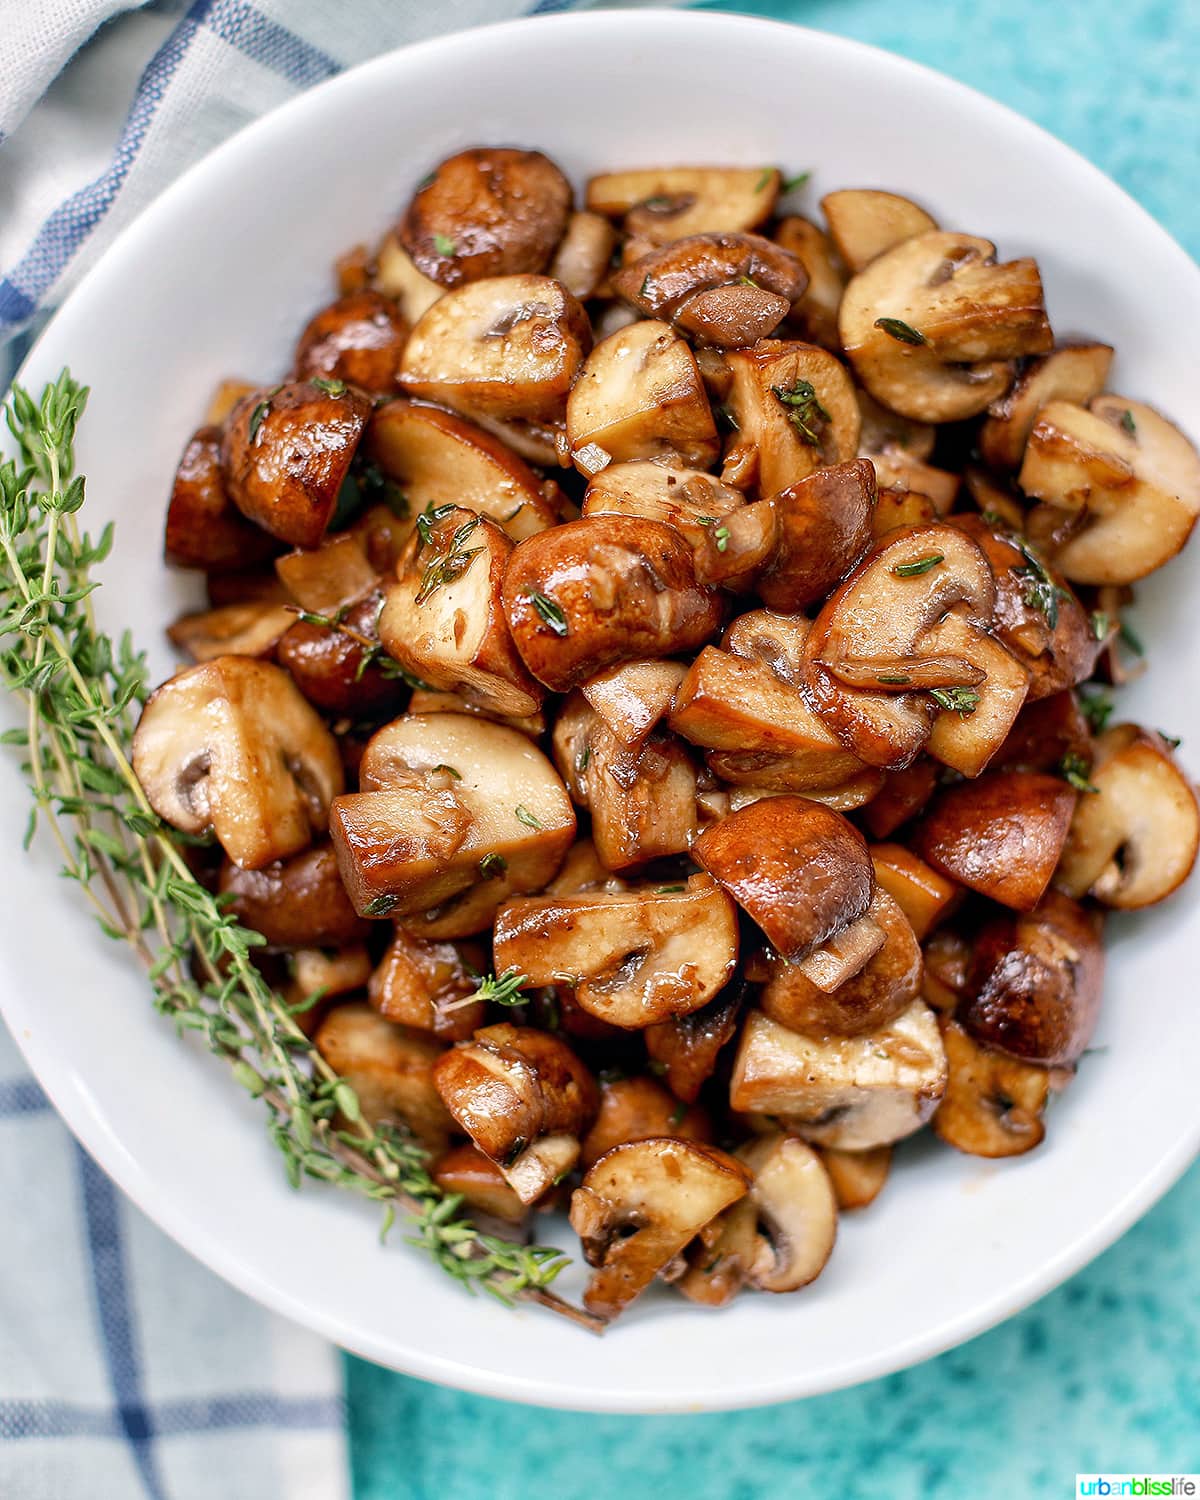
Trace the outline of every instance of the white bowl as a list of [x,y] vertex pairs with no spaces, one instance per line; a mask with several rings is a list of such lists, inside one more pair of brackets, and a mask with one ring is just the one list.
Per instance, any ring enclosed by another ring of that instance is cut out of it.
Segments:
[[[276,376],[304,319],[330,295],[329,263],[345,246],[380,235],[431,163],[466,144],[515,142],[543,147],[579,182],[595,169],[668,162],[770,163],[814,173],[806,203],[835,187],[877,185],[912,193],[948,225],[995,238],[1004,255],[1037,255],[1057,331],[1091,333],[1117,346],[1114,389],[1154,402],[1199,434],[1200,272],[1158,226],[1099,172],[1034,126],[967,89],[903,60],[833,37],[745,18],[681,12],[611,12],[517,22],[432,41],[386,56],[314,90],[235,137],[168,190],[106,254],[42,337],[21,378],[36,389],[66,362],[94,392],[79,443],[90,524],[117,518],[117,544],[98,603],[108,628],[131,627],[161,677],[171,665],[160,634],[189,587],[159,563],[167,487],[180,449],[220,376]],[[1176,1179],[1200,1145],[1200,1009],[1195,1002],[1194,921],[1200,882],[1145,918],[1112,924],[1112,963],[1096,1052],[1050,1115],[1047,1142],[1027,1158],[989,1165],[925,1141],[905,1150],[880,1202],[844,1223],[831,1265],[813,1288],[791,1297],[746,1296],[715,1314],[666,1295],[649,1297],[600,1341],[544,1313],[468,1298],[397,1236],[380,1249],[369,1207],[318,1187],[291,1193],[258,1111],[207,1056],[176,1039],[126,955],[96,933],[44,841],[27,861],[17,854],[28,802],[15,765],[0,775],[0,1002],[29,1062],[75,1133],[134,1200],[197,1257],[254,1297],[376,1362],[505,1399],[615,1412],[720,1409],[812,1394],[892,1372],[982,1331],[1061,1282],[1125,1231]],[[1196,635],[1187,604],[1198,583],[1199,546],[1146,587],[1139,625],[1150,644],[1151,672],[1124,696],[1131,713],[1193,740],[1200,730]]]

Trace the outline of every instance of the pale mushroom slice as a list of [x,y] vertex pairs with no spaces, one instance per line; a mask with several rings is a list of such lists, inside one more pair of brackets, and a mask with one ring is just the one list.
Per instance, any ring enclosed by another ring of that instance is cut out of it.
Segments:
[[501,1023],[476,1032],[474,1039],[441,1055],[432,1074],[440,1097],[457,1125],[489,1159],[497,1163],[522,1203],[532,1203],[574,1166],[579,1154],[579,1137],[589,1127],[598,1106],[597,1088],[589,1072],[562,1038],[536,1029]]
[[784,795],[754,802],[705,829],[693,844],[692,857],[723,887],[763,931],[776,953],[796,961],[867,913],[874,888],[874,875],[864,838],[844,817],[800,796]]
[[852,383],[842,363],[825,349],[801,342],[764,339],[748,349],[730,351],[725,358],[733,377],[727,405],[736,429],[724,457],[722,480],[740,489],[757,488],[762,497],[772,496],[812,474],[816,469],[849,461],[857,455],[861,421]]
[[860,382],[883,405],[916,420],[935,423],[961,420],[978,414],[1007,390],[1012,378],[1010,359],[1045,352],[1053,345],[1037,263],[1028,258],[997,265],[993,243],[973,236],[935,231],[908,238],[878,257],[849,281],[838,313],[842,343]]
[[649,736],[670,712],[676,691],[689,669],[680,661],[649,659],[618,664],[600,672],[582,684],[582,695],[597,714],[604,720],[614,737],[626,751],[637,752],[643,748]]
[[556,523],[557,516],[536,474],[497,438],[452,413],[401,398],[379,407],[373,414],[364,447],[381,470],[399,486],[407,500],[410,513],[406,536],[419,514],[451,504],[473,510],[498,524],[517,542]]
[[609,272],[616,235],[611,223],[599,214],[587,210],[571,214],[548,274],[565,286],[570,293],[583,303],[597,294]]
[[926,743],[926,754],[968,778],[980,775],[1004,743],[1026,699],[1030,680],[1029,673],[1010,651],[989,633],[976,628],[960,606],[947,614],[926,636],[923,645],[930,653],[969,660],[985,674],[974,687],[955,690],[933,690],[932,695],[939,708]]
[[292,599],[305,611],[332,615],[354,603],[378,586],[380,570],[371,563],[364,537],[357,532],[342,532],[326,538],[317,549],[292,551],[275,561],[276,574]]
[[560,709],[553,733],[554,758],[574,801],[590,813],[594,844],[600,860],[610,871],[628,871],[653,859],[687,852],[696,835],[698,823],[696,766],[685,747],[670,734],[656,729],[637,750],[627,749],[581,695],[572,695]]
[[206,662],[222,656],[270,657],[285,633],[296,623],[295,611],[285,605],[252,601],[181,616],[168,627],[167,635],[172,644],[195,662]]
[[493,936],[497,970],[517,969],[533,986],[555,984],[573,989],[576,1003],[595,1017],[626,1029],[638,1029],[696,1011],[712,1000],[734,975],[738,948],[737,919],[732,901],[707,875],[696,875],[680,886],[638,887],[623,892],[587,891],[568,897],[546,896],[524,898],[509,903],[498,912]]
[[411,394],[440,402],[464,413],[503,418],[553,419],[561,415],[567,394],[591,346],[590,324],[581,305],[561,284],[544,276],[511,274],[456,286],[430,307],[413,328],[405,348],[398,380]]
[[1104,342],[1063,342],[1046,355],[1035,357],[1024,365],[1010,390],[992,405],[979,431],[979,450],[985,462],[999,471],[1015,471],[1020,468],[1028,437],[1041,410],[1052,401],[1064,400],[1084,406],[1104,390],[1115,350]]
[[937,223],[928,213],[906,197],[891,192],[869,189],[842,189],[826,195],[820,200],[831,238],[841,258],[852,274],[856,274],[882,254],[914,236],[938,230]]
[[202,834],[211,829],[231,860],[254,870],[302,850],[327,826],[331,801],[343,790],[343,769],[335,740],[320,718],[281,668],[248,657],[222,656],[180,672],[157,689],[146,702],[133,738],[132,765],[149,803],[162,819],[186,834]]
[[[804,691],[810,705],[847,748],[867,764],[898,769],[910,764],[926,743],[938,705],[930,690],[951,694],[974,691],[988,674],[978,657],[992,659],[992,644],[986,634],[995,605],[997,587],[980,547],[950,525],[928,525],[888,534],[829,598],[812,625],[804,647]],[[955,633],[954,650],[928,645],[931,633],[959,606],[968,631]]]
[[828,236],[816,225],[802,216],[790,215],[781,220],[775,230],[775,240],[801,263],[808,278],[806,288],[792,306],[791,320],[809,340],[835,352],[841,352],[837,324],[837,316],[845,281],[845,271]]
[[512,553],[502,586],[504,607],[516,646],[532,674],[553,691],[567,691],[617,662],[675,655],[697,648],[719,625],[723,606],[715,592],[696,582],[692,550],[677,530],[662,523],[632,516],[591,515],[526,540]]
[[1118,396],[1106,395],[1093,399],[1088,409],[1066,401],[1052,401],[1040,411],[1030,433],[1019,477],[1022,490],[1047,504],[1030,515],[1030,534],[1054,540],[1057,528],[1065,521],[1065,539],[1053,548],[1052,562],[1071,582],[1102,585],[1127,584],[1146,576],[1175,556],[1190,536],[1200,509],[1200,453],[1178,428],[1150,406]]
[[892,1158],[892,1147],[886,1146],[859,1152],[844,1151],[831,1148],[821,1148],[819,1154],[832,1185],[839,1212],[851,1211],[869,1206],[882,1190],[890,1173]]
[[499,722],[536,740],[546,732],[546,716],[542,711],[526,716],[510,717],[486,710],[455,693],[440,691],[428,688],[413,688],[407,711],[414,714],[429,714],[446,712],[471,714]]
[[817,1279],[833,1252],[837,1226],[837,1204],[832,1182],[819,1154],[802,1140],[788,1133],[763,1136],[740,1148],[735,1155],[754,1174],[749,1196],[756,1212],[757,1230],[754,1252],[746,1269],[747,1281],[757,1289],[775,1293],[793,1292]]
[[757,1011],[748,1016],[736,1056],[729,1097],[734,1110],[772,1114],[811,1143],[846,1150],[865,1150],[894,1143],[918,1130],[931,1117],[946,1087],[946,1058],[934,1012],[918,999],[885,1027],[853,1038],[802,1036]]
[[566,405],[566,428],[572,463],[589,478],[611,463],[655,458],[676,465],[706,468],[718,458],[720,445],[710,404],[691,348],[666,323],[649,318],[619,329],[595,345],[572,388]]
[[1138,909],[1165,899],[1189,876],[1195,864],[1200,843],[1200,812],[1195,789],[1174,758],[1168,743],[1158,734],[1128,723],[1115,725],[1096,738],[1091,768],[1087,775],[1090,790],[1079,797],[1055,880],[1056,886],[1077,899],[1088,895],[1116,909]]
[[659,1137],[673,1137],[684,1140],[711,1141],[711,1125],[705,1111],[696,1107],[681,1107],[680,1101],[655,1078],[640,1074],[627,1077],[601,1078],[599,1107],[595,1119],[582,1144],[580,1164],[585,1170],[618,1145]]
[[804,290],[807,277],[798,259],[780,246],[755,235],[707,234],[676,240],[641,257],[612,275],[612,289],[646,317],[665,319],[703,343],[723,348],[740,348],[772,333]]
[[575,835],[575,817],[564,787],[549,761],[523,733],[483,719],[460,714],[405,715],[379,731],[368,744],[360,765],[360,792],[337,798],[331,813],[331,831],[343,880],[357,910],[364,916],[404,916],[429,911],[478,886],[480,906],[469,913],[476,924],[435,934],[439,937],[467,936],[485,926],[500,903],[513,892],[539,889],[553,876]]
[[934,1131],[944,1142],[967,1154],[991,1159],[1021,1155],[1037,1146],[1045,1137],[1043,1114],[1050,1093],[1050,1072],[1046,1068],[1014,1059],[973,1041],[966,1031],[952,1020],[943,1023],[943,1040],[948,1066],[948,1083],[932,1122]]
[[377,253],[373,284],[380,293],[396,302],[410,326],[415,325],[429,308],[445,294],[446,288],[424,275],[418,268],[395,234],[391,233],[385,237]]
[[298,1025],[306,1032],[311,1024],[315,1031],[320,1003],[327,999],[362,990],[371,975],[371,958],[365,943],[357,943],[340,949],[304,948],[293,950],[287,957],[289,976],[283,991],[284,999],[293,1009]]
[[1104,971],[1103,916],[1051,889],[1031,913],[1000,913],[988,919],[974,936],[972,965],[967,990],[958,1003],[956,1018],[976,1041],[1026,1061],[1050,1067],[1074,1068],[1090,1041],[1099,1013]]
[[566,229],[573,196],[570,184],[556,165],[541,152],[502,147],[466,149],[445,159],[418,184],[397,231],[400,242],[422,274],[447,287],[508,275],[544,272]]
[[333,1070],[354,1089],[363,1118],[373,1125],[398,1124],[409,1130],[434,1154],[445,1149],[454,1124],[434,1085],[434,1066],[444,1054],[444,1045],[428,1035],[385,1020],[363,1002],[337,1005],[322,1022],[313,1037],[317,1050]]
[[640,169],[600,174],[589,179],[586,190],[586,208],[610,218],[624,216],[626,231],[658,246],[695,234],[718,232],[739,233],[755,229],[769,219],[780,191],[780,174],[776,168],[679,167]]
[[651,460],[609,464],[590,480],[582,506],[583,517],[608,514],[646,518],[675,527],[694,548],[702,545],[708,533],[745,505],[744,495],[702,470],[673,468]]
[[748,1191],[751,1173],[732,1157],[712,1147],[667,1137],[616,1146],[591,1167],[571,1199],[570,1221],[581,1240],[585,1259],[595,1270],[584,1294],[584,1303],[592,1313],[612,1319],[664,1272],[703,1228]]
[[546,690],[530,675],[513,642],[502,603],[502,582],[514,544],[498,525],[469,510],[448,506],[423,516],[396,567],[396,581],[387,587],[378,623],[379,638],[386,652],[413,676],[432,687],[459,692],[483,709],[503,716],[520,718],[538,712]]

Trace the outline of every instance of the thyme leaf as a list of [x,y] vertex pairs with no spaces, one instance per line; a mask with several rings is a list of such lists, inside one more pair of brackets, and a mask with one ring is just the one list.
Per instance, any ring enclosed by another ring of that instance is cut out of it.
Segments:
[[881,317],[874,320],[874,325],[896,341],[913,346],[924,346],[929,342],[923,334],[902,320],[890,317]]
[[900,578],[909,578],[923,575],[944,561],[944,554],[938,553],[932,553],[911,562],[899,564],[891,569],[893,575]]
[[820,436],[815,429],[817,420],[828,423],[832,420],[828,412],[823,406],[812,383],[803,379],[798,379],[789,386],[772,385],[772,393],[784,408],[788,420],[801,439],[810,446],[820,446]]

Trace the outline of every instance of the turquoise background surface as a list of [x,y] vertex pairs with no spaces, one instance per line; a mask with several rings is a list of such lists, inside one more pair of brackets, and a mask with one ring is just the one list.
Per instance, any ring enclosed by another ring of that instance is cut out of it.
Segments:
[[[1073,1494],[1076,1471],[1188,1472],[1200,1464],[1200,1165],[1141,1224],[1085,1272],[1008,1324],[920,1367],[856,1389],[759,1411],[693,1417],[598,1417],[533,1410],[447,1391],[346,1358],[355,1500],[589,1500],[595,1496],[746,1500],[838,1496],[842,1500],[1055,1500]],[[767,0],[705,6],[784,19],[873,43],[942,70],[1025,113],[1080,150],[1138,198],[1195,255],[1200,255],[1200,2],[1193,0],[978,0]]]

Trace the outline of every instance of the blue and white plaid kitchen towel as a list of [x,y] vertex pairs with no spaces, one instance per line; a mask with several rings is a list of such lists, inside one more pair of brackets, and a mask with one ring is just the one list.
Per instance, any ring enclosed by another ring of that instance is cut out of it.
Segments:
[[[188,1257],[129,1204],[68,1134],[0,1028],[0,1500],[344,1500],[348,1487],[338,1358],[330,1346],[254,1305]],[[570,0],[197,0],[0,0],[0,390],[45,318],[121,228],[175,176],[248,121],[302,90],[369,56],[430,35],[524,14],[572,8]]]

